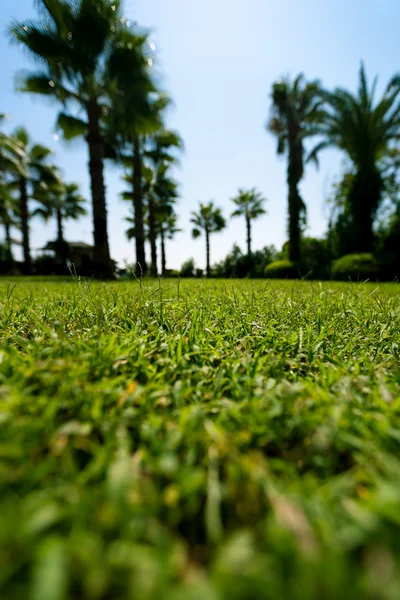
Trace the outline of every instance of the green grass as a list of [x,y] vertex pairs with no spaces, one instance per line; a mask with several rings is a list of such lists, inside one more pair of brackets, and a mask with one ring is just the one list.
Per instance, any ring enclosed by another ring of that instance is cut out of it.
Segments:
[[5,599],[62,600],[70,599],[201,600],[399,599],[400,573],[400,285],[186,281],[99,284],[71,282],[0,282],[0,597]]

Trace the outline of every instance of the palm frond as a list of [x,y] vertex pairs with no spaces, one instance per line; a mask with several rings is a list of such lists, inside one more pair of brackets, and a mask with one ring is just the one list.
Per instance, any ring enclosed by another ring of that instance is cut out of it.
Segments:
[[57,118],[56,125],[57,129],[61,130],[66,141],[69,141],[78,137],[83,137],[87,132],[87,123],[81,119],[79,119],[71,115],[64,113],[60,113]]
[[36,144],[31,148],[31,152],[30,152],[32,160],[36,162],[41,162],[48,158],[49,156],[53,154],[52,150],[40,144]]
[[14,132],[13,137],[25,147],[29,145],[30,142],[30,138],[28,133],[26,129],[22,127],[18,127]]
[[192,231],[192,236],[195,240],[196,239],[201,236],[201,230],[197,228],[193,228]]
[[44,71],[32,72],[26,70],[22,70],[16,73],[15,80],[17,91],[40,94],[50,99],[64,103],[70,99],[80,100],[74,92],[63,85],[62,86],[58,80],[55,81],[50,73]]

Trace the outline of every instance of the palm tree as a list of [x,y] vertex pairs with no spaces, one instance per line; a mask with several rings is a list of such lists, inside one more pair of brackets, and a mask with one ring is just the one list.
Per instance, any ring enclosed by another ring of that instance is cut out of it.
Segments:
[[[139,268],[141,274],[147,274],[147,265],[145,249],[145,242],[148,237],[148,204],[149,198],[152,192],[152,181],[153,173],[151,169],[143,164],[142,150],[136,147],[136,150],[140,153],[139,160],[137,160],[136,153],[134,146],[131,146],[132,155],[121,155],[122,162],[127,166],[127,172],[122,176],[123,181],[128,184],[128,188],[121,193],[121,198],[132,204],[132,215],[125,220],[131,224],[126,233],[128,240],[135,240],[136,260],[135,266]],[[140,177],[136,177],[139,169]],[[136,164],[132,169],[132,162]],[[144,201],[145,196],[147,200],[146,205]]]
[[11,263],[13,263],[13,258],[12,247],[13,241],[11,235],[11,227],[18,225],[16,217],[17,209],[15,197],[6,183],[2,182],[0,185],[0,223],[4,226],[5,241]]
[[324,138],[311,152],[310,159],[317,160],[318,154],[322,149],[333,146],[346,153],[353,166],[353,171],[347,197],[348,207],[352,217],[354,232],[354,251],[363,252],[372,252],[374,243],[373,224],[376,213],[381,201],[384,188],[384,182],[382,173],[383,161],[390,153],[394,143],[400,139],[400,78],[395,78],[390,82],[379,102],[375,102],[376,78],[369,90],[364,64],[361,64],[359,75],[359,87],[355,95],[341,88],[336,89],[333,93],[325,92],[326,107],[319,125],[319,132]]
[[183,149],[183,143],[181,138],[177,132],[169,130],[161,130],[151,136],[148,136],[145,155],[152,167],[155,175],[148,197],[149,238],[151,250],[151,275],[157,275],[157,246],[156,242],[157,236],[157,206],[163,204],[168,203],[168,198],[176,198],[176,185],[172,180],[167,177],[167,169],[173,164],[177,162],[175,151]]
[[167,217],[163,218],[159,223],[160,236],[161,244],[161,253],[162,275],[165,276],[166,274],[166,240],[172,240],[176,234],[182,230],[177,227],[177,216],[173,213]]
[[143,165],[142,168],[142,188],[143,198],[145,201],[144,209],[146,230],[146,237],[150,243],[151,262],[150,263],[150,276],[157,277],[157,250],[156,239],[157,235],[156,222],[156,205],[157,201],[155,195],[155,189],[157,173],[150,167]]
[[168,173],[170,166],[167,161],[163,161],[162,165],[158,167],[153,186],[153,195],[155,201],[154,212],[154,224],[155,236],[160,237],[161,243],[161,269],[163,277],[166,272],[166,254],[165,245],[166,239],[173,239],[174,235],[181,230],[176,226],[177,218],[174,209],[178,196],[178,185],[174,179]]
[[211,201],[207,204],[200,203],[200,207],[198,212],[192,212],[191,222],[194,226],[192,233],[193,238],[198,238],[201,234],[202,231],[204,231],[206,243],[206,269],[207,277],[210,277],[211,272],[210,263],[210,234],[222,231],[226,226],[226,221],[222,214],[221,209],[215,207],[213,201]]
[[21,91],[40,94],[54,99],[62,104],[64,111],[80,106],[87,119],[79,119],[74,112],[60,112],[57,122],[67,140],[77,136],[85,136],[89,151],[89,170],[91,183],[94,243],[96,259],[96,271],[98,275],[107,277],[112,276],[113,269],[109,251],[106,202],[103,168],[105,145],[102,128],[102,119],[109,108],[106,80],[107,60],[120,29],[128,26],[121,14],[120,0],[78,0],[71,2],[64,0],[37,0],[43,13],[40,21],[14,22],[10,29],[11,39],[25,48],[41,65],[40,71],[19,73],[18,86]]
[[46,221],[52,218],[56,219],[57,229],[57,238],[55,246],[56,252],[60,261],[65,265],[68,255],[68,245],[65,240],[64,235],[64,222],[67,220],[77,220],[82,216],[86,215],[88,211],[83,207],[86,201],[80,193],[78,185],[74,183],[66,184],[57,171],[55,183],[41,193],[36,195],[35,199],[39,204],[33,214],[41,217]]
[[[16,214],[16,204],[15,197],[10,187],[10,173],[21,173],[22,168],[20,162],[20,152],[19,143],[12,137],[1,131],[0,132],[0,223],[4,226],[5,234],[5,240],[11,263],[13,262],[12,248],[11,227],[16,224],[15,216]],[[4,114],[0,114],[0,125],[8,117]]]
[[[143,194],[147,201],[144,207],[144,212],[145,236],[150,241],[152,262],[151,275],[157,276],[157,250],[156,245],[158,236],[161,240],[161,256],[162,274],[165,275],[166,266],[165,243],[166,239],[172,239],[177,232],[181,230],[176,227],[177,216],[174,213],[174,206],[178,197],[178,185],[168,174],[169,164],[162,164],[155,173],[149,166],[143,166],[143,177],[142,188]],[[133,216],[125,218],[130,225],[126,232],[126,234],[129,240],[135,238],[136,232],[135,214],[133,210]],[[122,197],[127,200],[131,199],[131,195],[129,191],[122,192]],[[124,180],[131,181],[130,176],[125,175]]]
[[147,270],[145,251],[145,235],[143,186],[145,177],[144,160],[146,135],[154,133],[162,126],[161,114],[170,101],[166,96],[159,93],[151,77],[151,69],[153,62],[149,49],[147,34],[126,31],[120,34],[120,42],[115,45],[108,62],[108,75],[113,102],[113,110],[108,123],[111,137],[113,137],[118,159],[122,162],[127,170],[124,178],[130,185],[130,190],[124,193],[123,198],[132,202],[134,217],[134,233],[136,252],[136,263],[144,274]]
[[[18,140],[2,131],[0,131],[0,183],[2,184],[6,181],[6,177],[9,171],[17,172],[21,168],[20,159],[22,153],[20,150]],[[0,113],[0,124],[4,122],[8,117],[7,115]]]
[[321,93],[318,81],[306,83],[301,73],[292,83],[288,78],[274,82],[272,89],[272,102],[271,113],[267,128],[278,139],[277,154],[288,154],[287,178],[288,188],[288,211],[289,259],[294,262],[298,262],[300,258],[301,221],[305,219],[306,208],[299,191],[298,186],[304,174],[304,142],[306,138],[316,134],[316,125],[321,119]]
[[239,188],[238,195],[231,199],[236,206],[236,210],[232,213],[231,217],[239,217],[244,216],[246,221],[247,243],[247,253],[249,257],[251,254],[251,221],[267,213],[263,206],[266,200],[259,191],[254,188],[247,191]]
[[30,274],[32,270],[32,263],[30,251],[30,232],[29,223],[30,217],[29,204],[29,200],[41,195],[45,191],[55,182],[54,166],[48,164],[48,159],[53,152],[48,148],[38,144],[32,145],[31,141],[27,132],[24,128],[18,128],[14,133],[13,137],[15,146],[18,150],[16,157],[18,161],[13,172],[13,177],[8,183],[10,190],[14,190],[18,192],[18,211],[20,227],[22,234],[22,239],[24,262],[24,274]]

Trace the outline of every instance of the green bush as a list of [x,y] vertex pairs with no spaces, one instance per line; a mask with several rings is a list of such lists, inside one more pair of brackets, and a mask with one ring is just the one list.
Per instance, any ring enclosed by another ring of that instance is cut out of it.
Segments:
[[12,270],[13,264],[12,255],[9,249],[6,245],[1,243],[0,246],[0,274],[6,274],[11,272]]
[[332,268],[333,277],[337,279],[350,279],[354,280],[361,279],[367,279],[385,281],[391,281],[400,277],[400,266],[398,257],[387,252],[381,252],[374,255],[370,253],[358,254],[352,254],[342,257],[334,262]]
[[267,246],[259,250],[254,251],[250,255],[244,254],[238,245],[234,244],[232,251],[220,262],[213,266],[213,270],[216,277],[223,278],[243,278],[247,277],[254,278],[262,278],[264,275],[264,270],[267,265],[277,259],[277,252],[274,246]]
[[[295,277],[300,277],[312,280],[318,280],[331,279],[330,272],[331,262],[333,258],[326,239],[320,239],[308,236],[301,238],[300,249],[301,260],[296,266]],[[278,256],[279,260],[289,260],[289,243],[288,241],[283,244],[282,249]]]
[[334,261],[332,265],[332,274],[334,279],[347,280],[361,280],[370,279],[375,280],[383,278],[386,270],[384,264],[380,261],[371,253],[360,253],[358,254],[348,254]]
[[185,261],[182,265],[180,272],[180,276],[184,278],[191,278],[195,276],[195,262],[193,258],[189,258],[189,259]]
[[295,264],[288,260],[279,260],[271,263],[265,267],[264,272],[265,277],[269,278],[284,279],[293,279],[298,276],[298,272]]

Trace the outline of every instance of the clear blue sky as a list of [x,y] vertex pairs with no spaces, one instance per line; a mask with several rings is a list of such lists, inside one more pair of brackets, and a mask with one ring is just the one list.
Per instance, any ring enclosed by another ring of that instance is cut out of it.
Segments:
[[[187,147],[177,177],[181,185],[181,198],[178,208],[180,226],[185,230],[167,248],[169,268],[179,268],[185,258],[193,256],[199,266],[204,267],[204,240],[191,240],[189,219],[198,202],[214,199],[228,217],[232,209],[230,199],[239,187],[258,187],[268,198],[268,214],[254,224],[254,249],[273,243],[279,248],[286,239],[286,198],[285,161],[275,155],[275,140],[263,130],[269,108],[269,95],[273,81],[283,74],[295,75],[301,71],[310,79],[318,77],[327,88],[339,85],[355,90],[360,59],[364,60],[370,78],[377,73],[382,87],[396,71],[400,71],[399,0],[191,0],[126,0],[125,11],[128,17],[153,30],[164,85],[175,101],[175,107],[169,114],[168,125],[179,130]],[[53,139],[56,110],[41,99],[15,93],[13,77],[16,71],[32,64],[20,48],[10,47],[4,31],[13,17],[20,20],[34,16],[33,0],[0,0],[0,112],[11,113],[10,130],[18,125],[26,126],[35,141],[51,146],[67,180],[77,181],[88,199],[87,151],[84,142],[67,145]],[[333,151],[323,155],[319,173],[310,165],[301,187],[308,209],[308,234],[318,236],[326,230],[328,212],[324,203],[332,179],[340,172],[341,157]],[[134,260],[133,246],[124,236],[128,206],[119,199],[120,173],[116,168],[106,167],[111,255],[120,262]],[[235,242],[245,249],[244,222],[235,218],[225,232],[214,236],[212,243],[212,262],[221,259]],[[66,226],[68,240],[91,241],[92,223],[88,218]],[[40,247],[55,234],[54,226],[34,220],[32,224],[32,247]]]

